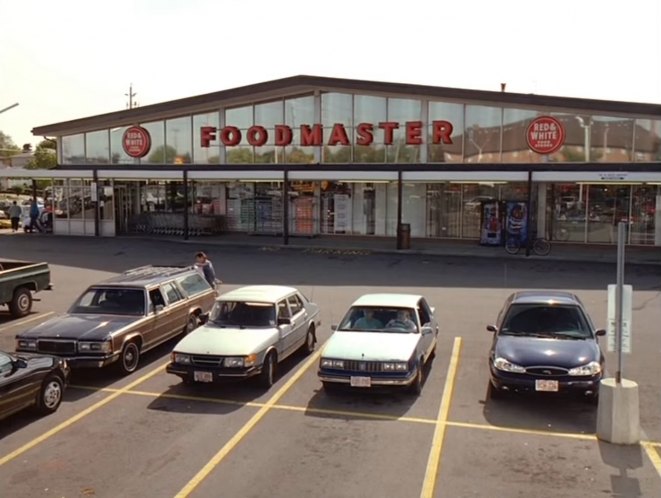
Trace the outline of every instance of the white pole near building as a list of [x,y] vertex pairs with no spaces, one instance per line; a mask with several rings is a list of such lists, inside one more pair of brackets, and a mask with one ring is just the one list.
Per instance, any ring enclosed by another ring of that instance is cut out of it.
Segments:
[[638,386],[636,382],[622,378],[623,324],[624,268],[625,223],[621,222],[618,225],[617,272],[615,295],[615,349],[617,356],[616,378],[602,378],[599,388],[599,401],[597,417],[597,437],[601,440],[616,444],[638,444],[640,440],[640,426]]

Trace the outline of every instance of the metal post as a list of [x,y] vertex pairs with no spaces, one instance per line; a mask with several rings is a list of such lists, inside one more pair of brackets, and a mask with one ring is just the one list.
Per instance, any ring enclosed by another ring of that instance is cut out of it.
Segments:
[[526,235],[526,250],[525,254],[527,258],[530,254],[530,250],[532,245],[531,234],[530,220],[531,218],[530,214],[532,207],[532,170],[528,170],[528,180],[527,184],[528,190],[527,198],[526,221],[526,228],[527,226]]
[[100,233],[100,204],[99,191],[98,174],[98,170],[93,168],[93,173],[92,188],[97,191],[91,194],[93,199],[96,199],[94,203],[95,208],[94,211],[94,233],[95,237],[99,237]]
[[617,268],[616,289],[615,301],[616,337],[617,365],[616,376],[616,383],[620,385],[622,376],[621,372],[622,368],[622,331],[623,325],[622,321],[623,315],[623,296],[625,249],[625,222],[618,222]]
[[189,240],[189,199],[188,176],[188,170],[184,168],[183,173],[183,190],[184,202],[183,225],[183,234],[184,240]]
[[397,212],[396,241],[396,247],[398,250],[403,248],[402,237],[401,233],[402,215],[402,171],[400,168],[398,171],[397,196]]
[[288,169],[285,167],[283,171],[284,174],[283,183],[282,199],[283,205],[283,244],[288,246],[289,238],[289,194],[288,196],[289,184]]

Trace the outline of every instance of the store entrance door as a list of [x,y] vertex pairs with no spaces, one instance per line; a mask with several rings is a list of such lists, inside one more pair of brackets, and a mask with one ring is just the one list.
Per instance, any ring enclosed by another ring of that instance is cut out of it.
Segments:
[[116,234],[124,234],[128,233],[128,224],[129,202],[127,188],[123,185],[115,185],[114,189],[115,203]]

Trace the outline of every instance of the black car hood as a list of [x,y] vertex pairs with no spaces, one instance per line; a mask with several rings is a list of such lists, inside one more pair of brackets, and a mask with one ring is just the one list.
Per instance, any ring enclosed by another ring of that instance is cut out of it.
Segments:
[[26,361],[28,365],[28,369],[32,370],[44,368],[49,368],[53,366],[57,362],[61,360],[53,356],[40,354],[30,353],[14,353],[15,357]]
[[511,362],[525,367],[534,366],[555,366],[567,368],[571,368],[594,361],[600,361],[600,351],[597,343],[593,339],[577,340],[571,339],[543,338],[507,335],[499,335],[495,347],[495,357],[502,357]]
[[17,335],[20,339],[54,338],[88,340],[105,340],[111,333],[143,318],[142,316],[113,315],[83,314],[67,314],[50,319]]

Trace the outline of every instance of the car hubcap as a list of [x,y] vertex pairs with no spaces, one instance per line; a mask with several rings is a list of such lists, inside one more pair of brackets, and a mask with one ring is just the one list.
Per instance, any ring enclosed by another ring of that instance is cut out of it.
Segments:
[[45,406],[52,409],[57,405],[61,397],[62,393],[60,385],[55,381],[49,382],[44,391],[43,401]]
[[24,295],[21,295],[18,301],[18,305],[20,309],[24,311],[28,309],[29,305],[29,299],[27,295],[23,294]]
[[124,356],[124,363],[127,369],[132,369],[136,360],[137,356],[135,351],[134,346],[129,346],[126,350]]

